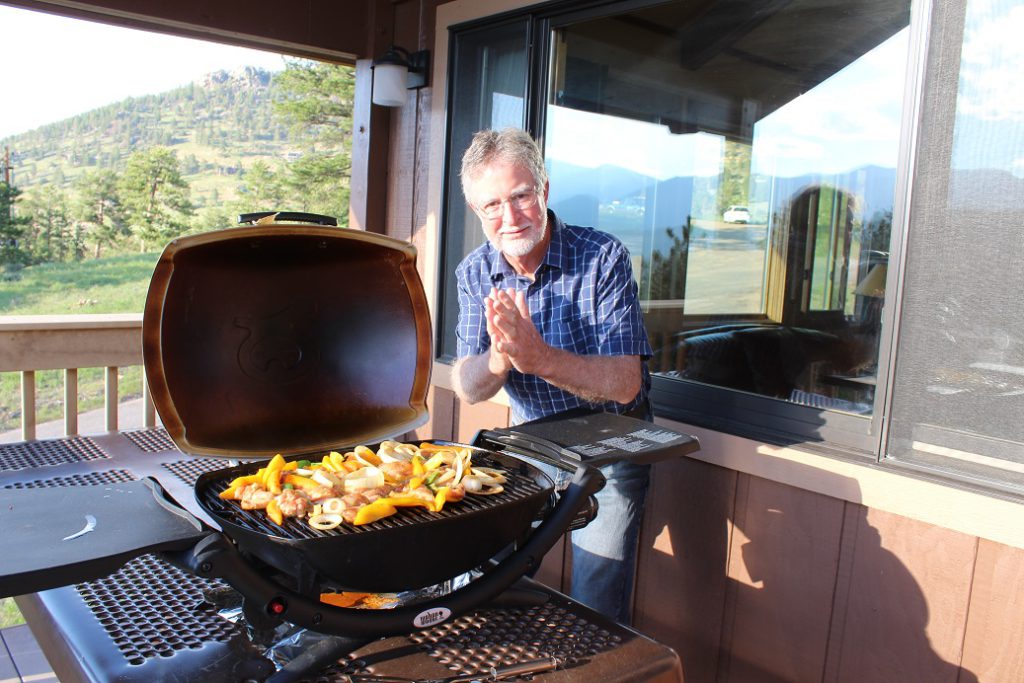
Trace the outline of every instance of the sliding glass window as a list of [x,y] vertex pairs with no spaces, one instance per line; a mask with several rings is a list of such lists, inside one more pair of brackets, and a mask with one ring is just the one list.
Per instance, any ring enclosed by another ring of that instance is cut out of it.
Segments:
[[544,141],[551,174],[551,206],[566,222],[593,226],[619,236],[632,253],[654,353],[650,368],[658,375],[852,414],[867,415],[872,412],[893,207],[907,55],[909,8],[908,2],[717,2],[698,12],[693,2],[675,2],[555,28]]

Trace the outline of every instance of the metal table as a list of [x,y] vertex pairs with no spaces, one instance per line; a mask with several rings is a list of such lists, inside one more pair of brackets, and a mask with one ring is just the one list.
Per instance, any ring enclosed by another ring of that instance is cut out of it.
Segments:
[[[264,677],[268,662],[246,636],[244,627],[222,618],[203,596],[225,585],[185,573],[153,555],[142,555],[105,578],[18,597],[17,602],[47,658],[63,683],[87,682],[232,681]],[[379,640],[357,648],[344,658],[300,679],[317,683],[342,682],[352,673],[431,679],[457,675],[479,675],[483,681],[492,668],[553,656],[570,664],[565,668],[537,675],[532,680],[554,683],[568,681],[682,681],[681,662],[672,650],[607,619],[559,593],[531,582],[530,588],[547,594],[547,601],[537,606],[489,606],[423,631]],[[0,489],[113,484],[152,476],[191,513],[215,526],[193,501],[193,483],[201,473],[225,466],[224,460],[181,455],[162,428],[0,445]]]

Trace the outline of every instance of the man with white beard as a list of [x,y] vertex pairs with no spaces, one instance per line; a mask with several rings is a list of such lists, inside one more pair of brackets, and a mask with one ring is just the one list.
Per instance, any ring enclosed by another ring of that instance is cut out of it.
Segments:
[[[645,329],[628,252],[616,237],[590,228],[566,225],[547,206],[549,186],[542,154],[529,134],[519,129],[478,132],[463,157],[461,175],[464,197],[480,220],[488,241],[468,255],[456,269],[460,309],[457,331],[457,362],[453,371],[455,392],[469,404],[487,400],[504,387],[511,402],[513,425],[570,410],[605,411],[651,420],[649,400],[650,376],[646,364],[652,353]],[[619,463],[601,468],[609,482],[597,495],[600,512],[594,522],[573,534],[572,597],[622,623],[629,623],[638,534],[649,477],[649,466]]]

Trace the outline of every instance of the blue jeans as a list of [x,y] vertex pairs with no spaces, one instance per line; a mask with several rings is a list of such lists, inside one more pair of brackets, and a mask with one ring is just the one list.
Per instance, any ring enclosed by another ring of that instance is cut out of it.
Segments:
[[[572,576],[570,597],[622,624],[630,624],[639,535],[650,474],[650,465],[640,465],[627,462],[618,462],[600,468],[607,479],[605,487],[595,495],[599,505],[597,517],[585,528],[572,532]],[[570,477],[570,473],[558,472],[556,484],[559,488],[567,484]]]

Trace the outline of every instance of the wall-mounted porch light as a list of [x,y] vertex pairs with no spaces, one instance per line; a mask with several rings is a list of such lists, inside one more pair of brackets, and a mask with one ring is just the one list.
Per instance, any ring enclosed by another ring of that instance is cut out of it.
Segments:
[[373,61],[373,76],[372,103],[390,107],[399,107],[405,102],[407,89],[417,89],[427,85],[427,71],[429,67],[429,49],[411,53],[400,47],[392,45],[384,55]]

